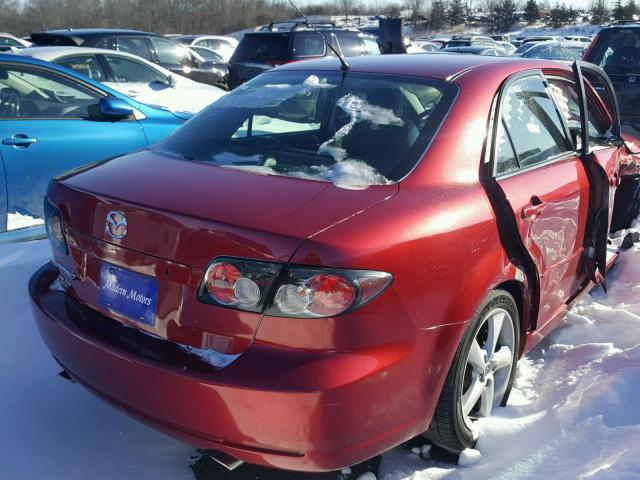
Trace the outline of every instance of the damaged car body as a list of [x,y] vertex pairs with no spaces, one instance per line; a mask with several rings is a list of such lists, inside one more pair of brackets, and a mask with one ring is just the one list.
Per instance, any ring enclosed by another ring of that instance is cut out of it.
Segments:
[[334,470],[363,461],[420,434],[451,452],[474,446],[473,423],[507,402],[519,358],[558,325],[572,302],[598,282],[606,288],[605,275],[617,255],[607,241],[620,167],[632,154],[620,137],[617,104],[606,104],[590,83],[592,78],[611,88],[599,69],[578,62],[573,67],[540,60],[501,59],[443,54],[429,58],[398,56],[352,58],[347,72],[332,59],[290,64],[255,78],[212,105],[159,145],[54,179],[45,198],[46,220],[54,258],[31,278],[29,287],[38,328],[53,355],[70,376],[102,398],[161,431],[234,460],[304,472]]

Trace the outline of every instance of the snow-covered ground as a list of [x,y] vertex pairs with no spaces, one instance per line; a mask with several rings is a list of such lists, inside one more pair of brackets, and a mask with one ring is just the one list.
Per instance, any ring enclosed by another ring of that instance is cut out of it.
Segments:
[[62,380],[57,374],[61,370],[48,352],[40,338],[28,304],[27,283],[31,274],[49,259],[50,251],[47,240],[0,246],[0,394],[0,480],[111,480],[116,479],[193,480],[189,457],[195,451],[192,447],[169,438],[133,420],[99,400],[82,388]]
[[[573,309],[564,324],[519,364],[517,381],[508,407],[501,409],[494,418],[479,423],[480,438],[476,450],[465,452],[458,465],[431,459],[428,446],[414,448],[400,447],[384,455],[376,478],[384,480],[573,479],[640,480],[640,321],[640,246],[624,253],[609,277],[609,292],[596,291]],[[129,479],[193,479],[189,458],[194,449],[143,426],[101,402],[78,385],[71,385],[57,376],[59,369],[40,340],[28,304],[26,284],[31,273],[48,259],[49,249],[46,240],[26,243],[0,246],[0,329],[0,381],[0,479],[22,480]],[[243,477],[239,468],[232,478],[261,478],[252,471]],[[360,480],[374,480],[373,474],[368,474]]]

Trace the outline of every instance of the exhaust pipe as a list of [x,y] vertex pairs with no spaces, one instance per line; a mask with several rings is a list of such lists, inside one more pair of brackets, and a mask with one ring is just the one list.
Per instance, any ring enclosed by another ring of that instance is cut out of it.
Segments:
[[242,465],[245,462],[225,453],[211,450],[207,452],[210,458],[230,471],[235,469]]

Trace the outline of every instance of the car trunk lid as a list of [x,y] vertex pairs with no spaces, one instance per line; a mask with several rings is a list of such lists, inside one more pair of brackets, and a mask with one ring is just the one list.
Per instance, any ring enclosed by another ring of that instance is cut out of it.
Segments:
[[[344,189],[325,182],[274,176],[265,176],[167,157],[149,152],[141,152],[113,160],[57,182],[50,188],[49,197],[60,207],[69,231],[71,256],[61,260],[65,267],[77,273],[79,279],[71,283],[72,293],[82,301],[124,323],[172,341],[200,348],[212,348],[223,353],[239,353],[250,345],[260,321],[261,314],[208,305],[196,300],[196,292],[209,263],[215,257],[228,256],[280,262],[286,262],[306,238],[384,200],[398,192],[397,185],[374,186],[358,191]],[[121,269],[159,280],[156,323],[148,324],[118,313],[101,303],[100,290],[105,288],[103,274],[105,264]],[[119,212],[127,218],[126,237],[114,238],[106,231],[109,212]]]

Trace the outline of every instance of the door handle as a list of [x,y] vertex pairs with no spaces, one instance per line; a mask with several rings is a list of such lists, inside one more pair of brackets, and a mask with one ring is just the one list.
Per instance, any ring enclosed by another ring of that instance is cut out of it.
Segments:
[[546,206],[546,203],[544,202],[538,197],[534,195],[531,197],[529,205],[522,208],[521,217],[523,220],[536,221]]
[[37,143],[37,139],[29,137],[23,134],[16,134],[11,137],[2,140],[2,145],[8,145],[18,147],[27,147],[32,144]]

